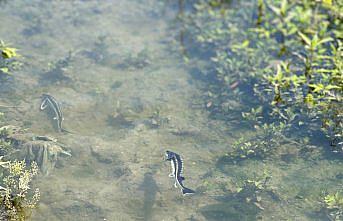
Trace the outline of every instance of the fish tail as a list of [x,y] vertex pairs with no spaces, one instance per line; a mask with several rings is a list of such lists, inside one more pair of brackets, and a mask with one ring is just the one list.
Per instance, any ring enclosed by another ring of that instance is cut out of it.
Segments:
[[196,192],[193,190],[188,188],[184,188],[183,187],[182,192],[183,195],[193,194]]
[[70,131],[63,128],[61,128],[60,131],[63,132],[71,134],[72,134],[74,133]]

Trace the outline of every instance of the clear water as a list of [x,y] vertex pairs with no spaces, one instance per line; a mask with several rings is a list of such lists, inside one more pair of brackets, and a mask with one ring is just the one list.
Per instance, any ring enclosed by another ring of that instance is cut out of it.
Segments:
[[[327,160],[319,150],[309,159],[295,157],[290,153],[278,162],[253,160],[231,165],[219,159],[230,150],[230,145],[242,134],[251,134],[250,128],[237,128],[226,122],[210,118],[203,104],[201,82],[191,67],[183,62],[173,28],[178,11],[172,4],[156,0],[70,1],[50,1],[44,0],[24,1],[0,1],[1,24],[0,29],[0,38],[19,48],[24,66],[0,87],[1,103],[19,105],[18,109],[4,110],[10,124],[22,126],[37,134],[55,137],[72,151],[72,157],[60,157],[55,169],[36,178],[33,184],[41,189],[41,200],[39,206],[33,213],[32,220],[82,220],[86,221],[103,220],[328,220],[320,211],[323,194],[330,189],[341,189],[342,183],[336,178],[343,175],[342,163],[338,160]],[[263,210],[232,193],[244,180],[262,176],[265,170],[272,174],[271,185],[273,190],[261,202]],[[169,176],[170,164],[163,161],[163,153],[169,149],[181,154],[184,158],[186,186],[196,190],[197,194],[184,198]],[[71,134],[57,133],[46,114],[39,111],[41,93],[49,93],[60,101],[64,114],[64,127],[74,133]],[[58,61],[67,63],[62,72],[52,68]]]

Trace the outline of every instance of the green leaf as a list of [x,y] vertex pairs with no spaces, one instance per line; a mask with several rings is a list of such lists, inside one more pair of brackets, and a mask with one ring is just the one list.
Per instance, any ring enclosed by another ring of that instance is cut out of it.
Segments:
[[324,89],[324,85],[322,84],[310,84],[308,85],[312,88],[314,88],[313,92],[318,92]]
[[282,81],[283,75],[283,73],[280,65],[278,65],[277,68],[277,73],[275,77],[275,80],[278,81]]
[[340,89],[340,87],[335,85],[329,85],[324,88],[327,90],[336,89]]
[[6,67],[2,67],[1,69],[0,67],[0,72],[4,73],[5,74],[9,74],[9,69]]
[[283,17],[284,15],[285,17],[286,13],[288,7],[288,3],[287,0],[283,0],[281,4],[280,12]]
[[318,45],[328,42],[333,41],[333,39],[329,37],[327,38],[325,38],[321,40],[317,43]]
[[249,40],[245,40],[242,44],[243,49],[244,48],[249,46],[250,42]]
[[317,47],[318,43],[318,35],[317,34],[315,35],[314,36],[311,41],[311,48],[314,49]]
[[16,50],[18,49],[14,48],[7,47],[3,49],[2,52],[2,57],[5,59],[9,59],[17,56]]
[[279,8],[276,7],[272,5],[269,6],[269,7],[276,15],[280,16],[280,12],[281,13]]
[[323,4],[327,6],[331,6],[332,4],[332,0],[322,0]]
[[298,32],[299,35],[306,44],[306,45],[310,46],[311,45],[311,41],[310,38],[309,38],[304,34],[300,32]]
[[312,94],[307,94],[307,96],[305,98],[305,103],[311,106],[315,105],[314,104],[314,98]]

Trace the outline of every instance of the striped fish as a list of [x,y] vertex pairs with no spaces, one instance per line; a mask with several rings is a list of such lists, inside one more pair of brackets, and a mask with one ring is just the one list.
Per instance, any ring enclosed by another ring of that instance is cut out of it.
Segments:
[[169,174],[169,177],[173,177],[175,180],[175,184],[174,184],[177,189],[178,185],[181,189],[183,195],[195,194],[195,191],[188,188],[183,185],[183,181],[186,179],[182,176],[183,170],[183,161],[180,155],[171,151],[166,151],[165,156],[165,160],[172,162],[171,163],[172,171],[173,172]]
[[60,106],[56,99],[52,96],[48,94],[43,94],[42,97],[42,102],[40,106],[40,110],[44,110],[48,107],[54,112],[55,116],[53,119],[57,121],[57,127],[59,132],[70,132],[62,128],[62,121],[64,120],[62,111],[61,110]]

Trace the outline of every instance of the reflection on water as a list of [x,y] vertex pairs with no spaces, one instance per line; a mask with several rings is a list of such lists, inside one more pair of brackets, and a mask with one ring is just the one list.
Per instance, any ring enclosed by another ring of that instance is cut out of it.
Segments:
[[[202,63],[185,65],[175,44],[174,26],[176,17],[188,7],[185,1],[178,1],[178,6],[157,0],[73,1],[49,1],[37,0],[27,3],[22,0],[0,1],[2,18],[0,30],[0,37],[20,48],[24,66],[6,81],[1,78],[1,102],[22,107],[14,110],[4,110],[9,123],[26,127],[34,133],[54,137],[72,152],[72,157],[60,158],[49,175],[40,175],[33,184],[41,189],[41,201],[38,209],[34,212],[32,220],[238,220],[279,220],[286,217],[299,220],[314,220],[303,211],[314,206],[302,203],[303,195],[311,197],[322,188],[318,183],[324,177],[339,176],[343,173],[332,170],[336,166],[324,159],[314,163],[301,158],[296,160],[291,157],[297,154],[290,149],[280,162],[254,161],[227,162],[223,156],[241,134],[251,135],[236,117],[232,117],[232,123],[210,118],[205,110],[210,104],[203,100],[202,80],[211,80],[198,75]],[[183,155],[186,169],[187,184],[199,190],[195,196],[182,197],[180,191],[175,189],[168,175],[170,171],[169,164],[163,162],[162,155],[167,148]],[[58,133],[47,116],[39,111],[39,95],[49,93],[58,99],[65,117],[64,124],[73,134]],[[270,186],[258,186],[266,170],[274,175]],[[184,44],[188,44],[184,30],[178,33],[183,56],[188,56]],[[241,104],[227,101],[233,112],[238,112]],[[239,194],[240,190],[251,191],[249,195]],[[332,181],[327,183],[327,188],[336,184]],[[312,179],[312,183],[304,182],[304,178]],[[254,186],[248,182],[253,177]],[[268,201],[261,202],[261,195]]]

